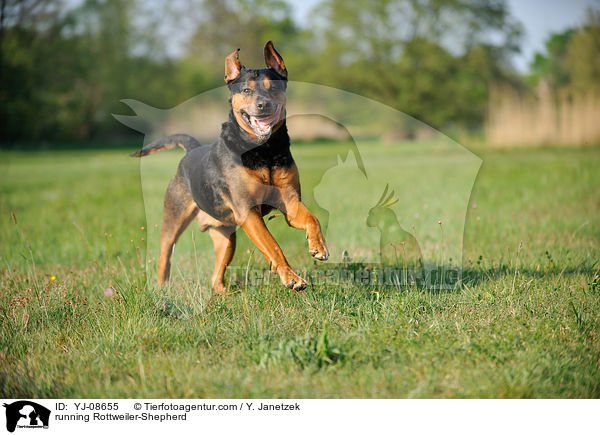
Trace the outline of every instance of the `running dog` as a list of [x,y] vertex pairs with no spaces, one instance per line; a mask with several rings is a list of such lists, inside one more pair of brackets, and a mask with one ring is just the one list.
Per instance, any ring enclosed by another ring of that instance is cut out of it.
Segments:
[[202,231],[208,231],[213,241],[216,262],[211,281],[214,289],[220,292],[226,291],[224,274],[235,253],[237,226],[241,227],[270,263],[271,270],[277,273],[285,287],[299,291],[306,288],[307,282],[291,268],[278,244],[266,227],[263,217],[273,209],[280,209],[290,227],[305,230],[310,255],[324,262],[329,254],[319,221],[302,202],[298,170],[290,151],[290,140],[286,125],[286,94],[288,74],[283,59],[269,40],[263,50],[267,68],[251,69],[241,66],[237,49],[225,58],[225,81],[231,93],[229,118],[222,126],[220,136],[215,143],[203,146],[191,136],[179,134],[160,139],[138,150],[133,156],[141,157],[178,146],[187,151],[166,191],[161,234],[161,247],[158,268],[158,279],[161,284],[168,282],[170,273],[170,260],[174,244],[193,219],[197,220]]

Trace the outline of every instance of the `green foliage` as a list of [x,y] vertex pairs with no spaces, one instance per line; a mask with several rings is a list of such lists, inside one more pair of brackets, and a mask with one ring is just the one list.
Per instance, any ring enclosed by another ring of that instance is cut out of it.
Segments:
[[[242,61],[249,67],[263,67],[262,45],[271,38],[286,60],[291,79],[330,85],[373,98],[404,111],[436,127],[478,128],[482,124],[489,83],[512,79],[505,60],[518,41],[519,27],[509,15],[504,1],[479,0],[471,2],[389,0],[347,2],[336,0],[324,0],[316,6],[310,21],[303,27],[293,19],[290,3],[280,0],[198,0],[181,9],[182,3],[165,1],[87,0],[80,4],[61,7],[59,0],[7,0],[0,26],[0,74],[2,78],[0,116],[2,142],[37,140],[49,141],[112,138],[132,133],[109,115],[124,110],[119,100],[126,98],[138,99],[157,107],[171,107],[201,92],[223,85],[223,58],[235,48],[242,48]],[[174,37],[187,31],[190,40],[180,39],[176,57],[170,57]],[[499,38],[494,44],[485,36],[493,31]]]
[[308,334],[304,336],[291,339],[285,339],[279,342],[278,346],[273,349],[266,349],[262,354],[260,359],[259,366],[266,369],[282,364],[288,361],[295,363],[301,369],[311,368],[315,370],[334,365],[343,361],[346,354],[330,342],[328,325],[326,322],[322,330],[318,336],[314,337]]
[[2,77],[0,119],[3,142],[21,140],[78,140],[132,133],[112,118],[111,113],[120,112],[123,108],[119,101],[123,98],[139,99],[161,107],[176,105],[188,95],[182,89],[214,84],[200,68],[189,74],[187,64],[181,66],[164,55],[164,44],[157,43],[144,29],[153,23],[145,21],[142,26],[134,20],[139,3],[123,0],[89,0],[62,14],[36,19],[35,24],[17,23],[2,28],[0,68]]
[[[523,88],[522,80],[510,67],[510,55],[519,50],[521,25],[510,15],[506,1],[486,0],[463,1],[415,0],[323,0],[318,3],[305,24],[294,20],[290,3],[282,0],[195,0],[188,3],[161,1],[91,0],[63,6],[59,0],[6,0],[0,23],[0,120],[1,142],[112,139],[134,133],[109,116],[123,111],[122,98],[137,99],[161,108],[172,107],[200,93],[223,85],[223,59],[232,50],[240,47],[242,61],[249,67],[263,67],[262,45],[271,38],[286,60],[291,79],[328,85],[372,98],[409,114],[433,126],[451,133],[461,130],[480,130],[485,118],[490,86],[507,85]],[[544,77],[556,91],[567,88],[582,93],[599,90],[600,59],[599,13],[591,9],[583,26],[550,36],[544,53],[536,53],[529,82],[535,85]]]
[[556,89],[562,88],[570,83],[570,66],[566,59],[568,50],[569,44],[575,32],[575,29],[568,29],[563,32],[551,34],[545,44],[546,54],[536,53],[530,68],[533,81],[537,82],[542,78],[550,78],[552,86]]
[[[420,2],[396,0],[361,1],[325,0],[315,8],[320,19],[316,21],[313,35],[306,50],[318,59],[307,71],[302,71],[302,80],[327,84],[368,96],[396,108],[438,128],[459,125],[465,127],[479,126],[483,120],[489,85],[496,82],[513,80],[506,61],[509,54],[515,50],[521,27],[509,16],[505,2],[481,0],[470,2],[440,2],[435,0]],[[501,42],[493,44],[487,37],[488,32],[496,32]]]
[[587,20],[582,27],[575,32],[570,42],[568,52],[566,55],[566,61],[569,66],[572,85],[576,91],[581,93],[600,92],[600,49],[600,11],[589,9]]
[[545,45],[546,53],[536,53],[530,68],[531,72],[530,80],[536,85],[542,78],[548,80],[554,90],[568,89],[581,94],[600,93],[600,83],[598,79],[600,75],[600,12],[591,8],[587,12],[586,20],[581,27],[569,29],[559,33],[551,34]]
[[193,35],[189,43],[189,55],[206,65],[222,85],[223,69],[225,56],[237,48],[241,49],[242,62],[250,68],[260,68],[264,66],[264,58],[262,49],[266,41],[271,40],[276,41],[277,49],[283,53],[290,53],[298,36],[298,29],[292,18],[290,4],[280,0],[238,0],[227,2],[216,0],[204,0],[201,5],[202,13]]

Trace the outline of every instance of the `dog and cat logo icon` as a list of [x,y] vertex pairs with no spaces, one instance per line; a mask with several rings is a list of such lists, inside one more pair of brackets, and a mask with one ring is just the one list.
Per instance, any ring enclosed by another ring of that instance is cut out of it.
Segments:
[[25,428],[30,429],[41,428],[48,429],[51,411],[45,407],[34,402],[25,400],[21,400],[8,404],[2,404],[6,409],[6,428],[10,433],[14,432],[16,428]]

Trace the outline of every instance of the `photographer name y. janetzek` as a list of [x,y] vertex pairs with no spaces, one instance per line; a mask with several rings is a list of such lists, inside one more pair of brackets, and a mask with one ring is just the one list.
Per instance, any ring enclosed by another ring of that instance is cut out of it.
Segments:
[[300,406],[298,403],[290,404],[274,404],[260,403],[260,405],[258,409],[260,411],[300,411]]

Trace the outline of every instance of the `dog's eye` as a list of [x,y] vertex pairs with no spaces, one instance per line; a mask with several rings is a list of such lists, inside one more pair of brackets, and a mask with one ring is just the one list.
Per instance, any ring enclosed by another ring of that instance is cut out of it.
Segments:
[[244,88],[242,91],[243,93],[247,95],[251,93],[252,91],[252,89],[248,88]]

